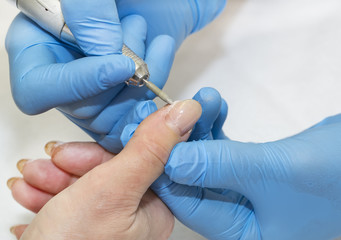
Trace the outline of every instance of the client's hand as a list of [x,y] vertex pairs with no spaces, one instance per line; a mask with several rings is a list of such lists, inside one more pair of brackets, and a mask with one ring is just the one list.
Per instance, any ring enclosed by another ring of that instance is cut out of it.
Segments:
[[[85,144],[75,143],[71,144],[55,145],[48,149],[54,163],[41,160],[24,164],[21,168],[25,177],[25,182],[21,179],[13,179],[8,182],[15,198],[25,206],[39,213],[23,233],[20,239],[55,239],[149,239],[166,239],[172,231],[174,220],[172,215],[166,206],[148,188],[161,173],[172,149],[178,142],[186,140],[189,136],[190,130],[201,115],[200,105],[196,101],[188,100],[164,108],[148,117],[138,128],[122,152],[111,159],[112,155],[99,148],[96,144]],[[18,237],[26,226],[12,229]],[[37,171],[37,166],[43,170],[49,169],[49,171]],[[66,187],[67,188],[54,197],[52,196]],[[22,191],[31,196],[26,199]],[[94,157],[98,161],[93,161]]]

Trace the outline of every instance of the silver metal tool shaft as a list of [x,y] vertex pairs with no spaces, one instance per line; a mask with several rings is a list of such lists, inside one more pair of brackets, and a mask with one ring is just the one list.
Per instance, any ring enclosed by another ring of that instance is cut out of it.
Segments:
[[163,91],[154,84],[151,82],[146,80],[144,81],[146,86],[147,87],[161,99],[165,102],[169,104],[172,104],[174,101]]
[[[72,45],[77,45],[75,39],[67,25],[65,23],[60,4],[60,0],[12,0],[15,1],[17,6],[23,13],[34,21],[40,26],[55,36],[63,41],[68,43]],[[146,63],[140,58],[130,49],[125,45],[123,45],[122,54],[130,58],[134,61],[135,65],[135,73],[133,77],[126,81],[128,86],[134,86],[141,87],[145,85],[158,96],[167,103],[171,104],[173,102],[165,92],[164,92],[155,85],[149,81],[150,74]]]

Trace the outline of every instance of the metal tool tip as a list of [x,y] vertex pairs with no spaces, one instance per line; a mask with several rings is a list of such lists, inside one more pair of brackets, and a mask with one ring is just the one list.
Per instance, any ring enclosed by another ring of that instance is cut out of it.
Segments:
[[161,99],[168,104],[172,104],[174,101],[163,91],[154,84],[152,82],[145,80],[144,81],[146,86]]

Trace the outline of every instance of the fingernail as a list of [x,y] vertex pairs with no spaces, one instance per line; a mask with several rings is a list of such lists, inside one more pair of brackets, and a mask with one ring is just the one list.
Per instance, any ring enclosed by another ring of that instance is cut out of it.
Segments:
[[14,235],[15,235],[15,228],[17,227],[13,226],[10,228],[10,232]]
[[12,188],[14,184],[19,178],[15,177],[12,178],[11,178],[7,181],[7,185],[9,189],[13,189]]
[[51,141],[47,143],[44,148],[47,155],[51,156],[53,152],[54,148],[55,148],[63,143],[59,141]]
[[197,101],[193,100],[187,100],[183,101],[177,102],[169,106],[169,111],[166,117],[166,124],[178,132],[181,137],[191,130],[200,117],[202,112],[202,110],[201,106]]
[[21,160],[17,162],[17,169],[21,172],[19,173],[23,173],[23,170],[25,166],[28,161],[27,159],[21,159]]

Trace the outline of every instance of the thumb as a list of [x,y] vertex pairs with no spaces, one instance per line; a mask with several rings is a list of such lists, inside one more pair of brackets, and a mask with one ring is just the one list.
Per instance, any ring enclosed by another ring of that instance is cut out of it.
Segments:
[[110,178],[110,186],[108,186],[111,191],[130,194],[137,193],[136,197],[139,201],[150,186],[164,171],[164,167],[173,148],[178,143],[187,140],[194,125],[200,117],[201,113],[201,108],[199,103],[193,100],[186,100],[167,106],[152,114],[143,121],[136,130],[132,138],[127,144],[120,154],[107,163],[103,170],[103,175],[109,174]]
[[116,6],[116,2],[112,0],[103,0],[99,1],[87,0],[61,0],[61,6],[65,21],[76,39],[77,43],[86,55],[99,55],[97,56],[119,53],[121,53],[123,42],[122,30]]

